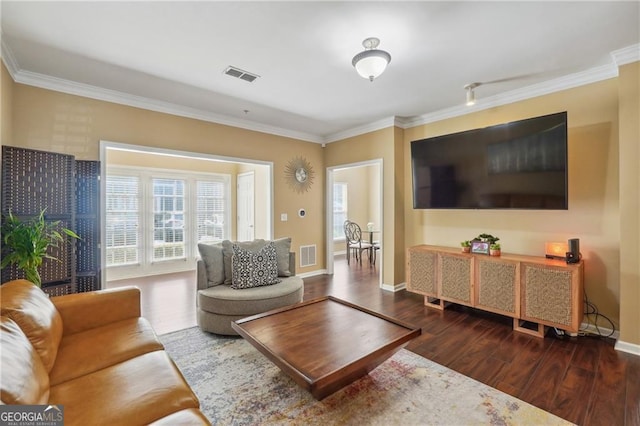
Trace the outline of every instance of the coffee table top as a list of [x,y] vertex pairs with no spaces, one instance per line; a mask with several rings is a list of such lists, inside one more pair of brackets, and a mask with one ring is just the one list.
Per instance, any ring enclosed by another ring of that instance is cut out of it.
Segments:
[[420,333],[421,329],[339,299],[330,296],[275,310],[236,321],[231,324],[233,328],[299,384],[311,392],[316,398],[321,399],[372,370]]

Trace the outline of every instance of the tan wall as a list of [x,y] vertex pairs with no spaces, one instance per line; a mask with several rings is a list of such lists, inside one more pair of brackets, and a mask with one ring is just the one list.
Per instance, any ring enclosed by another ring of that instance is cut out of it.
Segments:
[[[13,145],[28,148],[71,154],[82,160],[99,160],[99,140],[247,159],[274,162],[274,207],[277,218],[282,213],[288,213],[289,220],[285,222],[274,221],[274,237],[292,236],[293,249],[297,252],[300,245],[317,244],[317,266],[297,269],[301,274],[325,268],[324,223],[324,170],[322,166],[323,148],[318,144],[180,117],[61,93],[15,83],[13,93]],[[285,166],[290,159],[300,155],[310,162],[316,172],[314,183],[306,193],[298,194],[287,186],[284,176]],[[302,206],[309,212],[305,218],[299,218],[297,212]]]
[[640,61],[621,67],[619,77],[619,86],[620,160],[620,232],[622,236],[620,244],[620,340],[631,344],[640,345],[640,166]]
[[3,62],[0,61],[0,142],[0,146],[5,145],[11,145],[12,137],[12,114],[13,92],[14,83],[10,75]]
[[[405,190],[406,246],[424,243],[457,247],[460,241],[468,240],[484,232],[500,237],[503,252],[543,256],[545,241],[565,241],[569,238],[579,238],[581,251],[585,261],[585,287],[589,299],[596,304],[599,310],[617,323],[619,318],[620,282],[619,264],[620,250],[618,152],[618,95],[617,78],[585,86],[405,130]],[[569,209],[565,211],[490,210],[413,210],[411,192],[410,141],[450,133],[558,112],[568,111]]]

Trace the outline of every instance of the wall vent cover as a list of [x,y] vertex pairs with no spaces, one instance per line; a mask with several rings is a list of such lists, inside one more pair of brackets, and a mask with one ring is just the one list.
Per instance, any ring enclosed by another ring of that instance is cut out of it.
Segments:
[[300,267],[306,267],[316,265],[316,245],[309,245],[305,246],[300,246],[300,255],[299,259]]
[[233,66],[229,66],[224,70],[224,74],[241,79],[248,82],[252,82],[257,79],[259,75],[248,72]]

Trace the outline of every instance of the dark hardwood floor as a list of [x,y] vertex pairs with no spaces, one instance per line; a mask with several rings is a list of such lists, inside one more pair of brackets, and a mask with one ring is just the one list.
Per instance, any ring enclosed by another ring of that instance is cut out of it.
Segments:
[[[402,291],[394,293],[381,290],[378,286],[378,268],[365,263],[361,266],[353,261],[349,267],[343,258],[336,258],[334,276],[324,275],[305,279],[305,300],[331,295],[422,327],[422,335],[408,344],[406,348],[418,354],[579,425],[601,425],[640,426],[640,357],[616,351],[613,340],[592,337],[560,338],[550,333],[542,339],[512,331],[512,321],[507,318],[451,304],[444,312],[424,307],[422,296]],[[195,272],[108,283],[108,287],[136,285],[142,289],[142,310],[159,334],[195,325]]]

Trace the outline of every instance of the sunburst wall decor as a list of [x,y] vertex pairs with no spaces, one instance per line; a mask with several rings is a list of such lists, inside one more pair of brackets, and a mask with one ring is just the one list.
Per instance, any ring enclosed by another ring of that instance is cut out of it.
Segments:
[[304,157],[295,157],[289,161],[285,168],[285,178],[287,182],[296,192],[301,193],[308,191],[313,182],[315,173],[310,163]]

